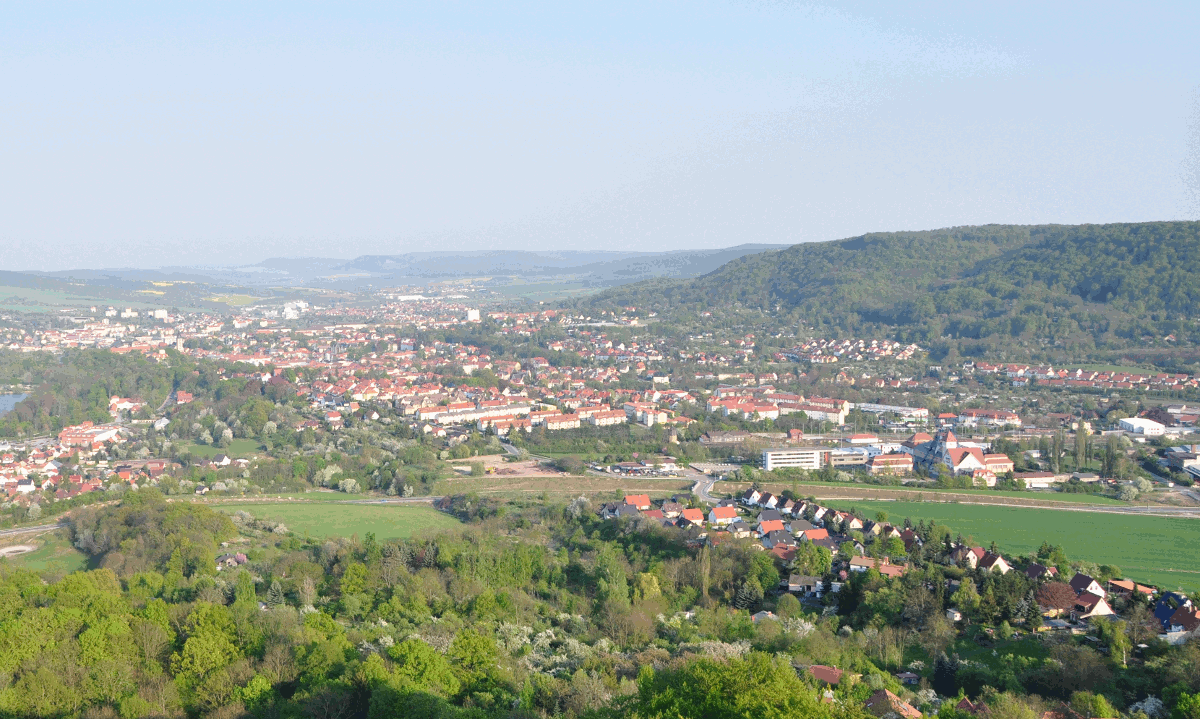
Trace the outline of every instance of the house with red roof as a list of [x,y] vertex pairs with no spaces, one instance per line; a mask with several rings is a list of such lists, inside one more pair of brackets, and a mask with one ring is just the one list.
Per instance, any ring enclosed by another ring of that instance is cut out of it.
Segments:
[[759,522],[756,529],[760,536],[764,536],[773,531],[784,531],[784,523],[780,520],[767,520]]
[[641,494],[639,495],[626,495],[624,498],[624,503],[635,507],[640,511],[650,510],[651,502],[647,494]]
[[800,532],[798,538],[802,541],[815,541],[829,538],[828,530],[823,528],[814,528]]
[[684,509],[681,515],[681,520],[683,521],[699,527],[704,525],[704,515],[701,509],[695,508]]
[[715,507],[709,511],[708,518],[709,523],[716,526],[722,526],[730,524],[736,520],[738,516],[736,508],[732,506],[727,506],[723,507]]

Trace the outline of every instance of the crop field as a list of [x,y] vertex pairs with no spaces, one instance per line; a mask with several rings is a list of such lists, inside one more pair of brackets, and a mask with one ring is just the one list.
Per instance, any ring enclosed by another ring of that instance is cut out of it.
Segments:
[[504,297],[521,298],[531,301],[551,301],[593,294],[600,291],[601,287],[589,287],[577,282],[560,282],[526,283],[520,280],[508,285],[498,285],[491,288]]
[[306,534],[313,537],[349,537],[355,535],[362,537],[368,532],[373,532],[378,539],[406,537],[418,532],[454,527],[460,524],[456,519],[425,505],[321,503],[296,503],[288,504],[247,502],[215,505],[214,508],[231,514],[243,509],[257,518],[283,522],[290,530],[302,536]]
[[492,475],[480,477],[460,476],[439,480],[432,493],[436,495],[451,495],[475,492],[485,496],[511,499],[533,499],[543,494],[561,501],[583,495],[591,496],[594,501],[606,501],[628,493],[645,493],[654,498],[664,498],[678,493],[689,494],[693,481],[689,478],[640,477],[625,477],[614,475],[570,475],[548,476],[543,474],[539,476],[500,476]]
[[[842,497],[852,494],[866,498],[877,497],[886,499],[912,497],[914,501],[946,501],[946,497],[961,496],[963,501],[974,501],[1004,503],[1005,499],[1014,500],[1011,504],[1088,504],[1127,507],[1130,503],[1098,495],[1078,494],[1050,491],[1000,491],[985,489],[932,489],[915,487],[876,485],[845,482],[816,482],[780,483],[766,481],[761,486],[767,491],[777,493],[792,489],[801,496],[812,495],[819,499],[829,496]],[[751,485],[746,482],[717,482],[713,489],[713,494],[737,496]]]
[[265,298],[242,294],[221,294],[208,297],[208,301],[226,304],[232,307],[243,306],[253,304],[261,301]]
[[1200,546],[1200,519],[1176,517],[1144,516],[944,503],[850,501],[829,503],[833,507],[844,510],[856,507],[870,517],[880,510],[888,512],[890,521],[899,522],[906,516],[914,521],[932,519],[984,547],[995,540],[1004,554],[1018,556],[1036,551],[1043,541],[1062,546],[1069,559],[1119,566],[1128,577],[1167,589],[1200,590],[1200,564],[1196,560]]

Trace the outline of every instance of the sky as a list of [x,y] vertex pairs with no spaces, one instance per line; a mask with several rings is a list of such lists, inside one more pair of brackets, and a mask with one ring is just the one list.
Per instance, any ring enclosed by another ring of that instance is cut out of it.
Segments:
[[276,3],[12,3],[0,12],[0,270],[243,265],[272,257],[346,257],[428,250],[597,249],[653,251],[831,240],[871,232],[992,223],[1092,223],[1200,218],[1200,3],[727,2],[477,3]]

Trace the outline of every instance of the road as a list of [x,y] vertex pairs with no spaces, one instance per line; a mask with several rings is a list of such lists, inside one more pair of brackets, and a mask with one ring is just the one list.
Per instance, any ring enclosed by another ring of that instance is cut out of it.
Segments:
[[435,503],[445,498],[441,496],[423,496],[421,497],[395,497],[379,499],[349,500],[335,503],[350,504],[416,504]]
[[710,493],[718,478],[705,475],[700,475],[696,480],[692,488],[692,493],[698,497],[703,503],[713,505],[717,504],[719,500],[713,497]]
[[0,536],[11,536],[35,532],[41,532],[55,529],[65,525],[60,522],[56,523],[46,524],[40,525],[0,530]]

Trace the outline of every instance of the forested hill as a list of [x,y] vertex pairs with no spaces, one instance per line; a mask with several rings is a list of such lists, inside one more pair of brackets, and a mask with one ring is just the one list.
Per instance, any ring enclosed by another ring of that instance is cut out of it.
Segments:
[[1130,224],[960,227],[918,232],[874,233],[837,241],[805,244],[743,257],[697,279],[681,281],[649,281],[616,288],[586,300],[596,306],[634,305],[661,310],[724,310],[737,306],[787,315],[817,330],[824,324],[847,332],[884,331],[927,343],[945,336],[974,339],[1026,337],[1058,339],[1088,337],[1098,345],[1171,333],[1191,336],[1192,318],[1200,315],[1200,222],[1158,222]]

